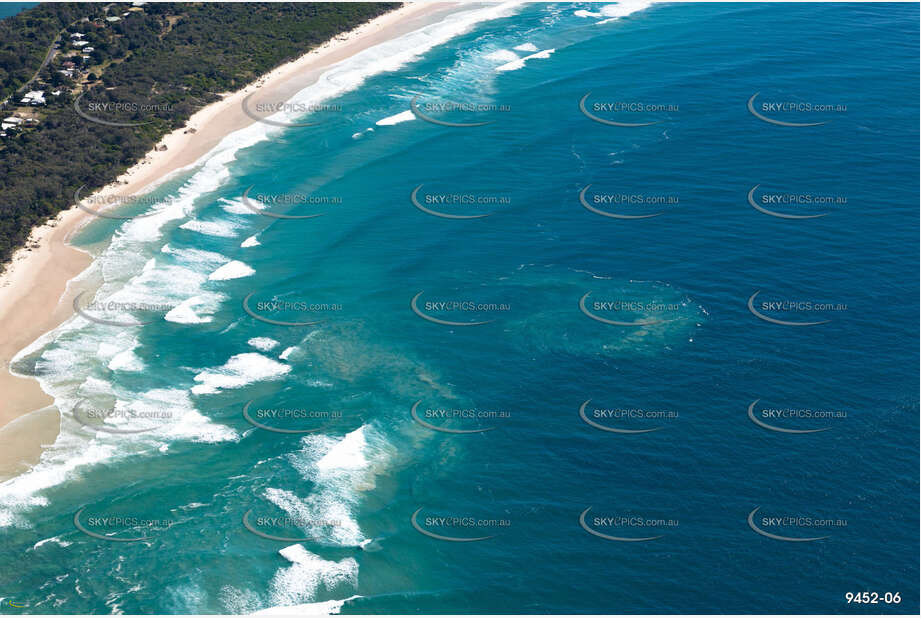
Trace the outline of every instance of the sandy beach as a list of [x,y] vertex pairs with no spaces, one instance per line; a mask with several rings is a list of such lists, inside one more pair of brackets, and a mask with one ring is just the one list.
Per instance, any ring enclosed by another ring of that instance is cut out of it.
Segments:
[[[74,206],[33,231],[27,246],[19,250],[0,278],[0,360],[4,364],[0,376],[0,430],[0,480],[20,473],[38,461],[43,446],[52,443],[58,434],[60,417],[51,397],[43,392],[36,380],[11,374],[9,364],[17,353],[73,315],[72,300],[81,290],[79,285],[67,285],[92,263],[92,256],[70,245],[69,241],[77,230],[96,217]],[[277,68],[240,91],[228,94],[194,114],[185,126],[165,136],[151,152],[114,182],[92,196],[94,203],[129,198],[150,190],[171,175],[194,164],[211,150],[228,134],[257,122],[243,111],[242,100],[255,92],[249,103],[251,110],[261,102],[275,103],[286,100],[315,81],[326,68],[367,48],[417,29],[456,9],[457,3],[412,3],[379,17],[314,49],[295,60]]]

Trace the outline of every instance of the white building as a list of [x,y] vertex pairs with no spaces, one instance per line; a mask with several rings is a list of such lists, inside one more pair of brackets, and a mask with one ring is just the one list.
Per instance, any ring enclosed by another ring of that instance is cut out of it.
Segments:
[[12,128],[17,127],[22,124],[23,120],[20,118],[13,116],[9,116],[11,117],[4,118],[0,125],[0,129],[5,130]]
[[30,91],[21,99],[21,103],[36,106],[40,105],[44,105],[46,101],[44,97],[44,91]]

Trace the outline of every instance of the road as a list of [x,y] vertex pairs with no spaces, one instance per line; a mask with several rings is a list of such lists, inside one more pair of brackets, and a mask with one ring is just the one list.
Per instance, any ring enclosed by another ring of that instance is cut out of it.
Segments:
[[[44,59],[40,66],[30,79],[17,89],[15,94],[18,94],[26,90],[39,76],[41,72],[50,62],[53,58],[56,52],[55,46],[60,42],[62,36],[73,23],[78,23],[75,21],[59,31],[55,38],[49,46]],[[7,97],[0,105],[5,105],[10,97]]]

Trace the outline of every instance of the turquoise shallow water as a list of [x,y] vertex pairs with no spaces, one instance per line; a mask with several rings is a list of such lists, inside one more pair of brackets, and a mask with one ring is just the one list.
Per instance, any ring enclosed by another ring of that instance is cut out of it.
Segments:
[[[38,375],[64,412],[62,435],[34,471],[0,486],[0,598],[29,605],[19,613],[247,613],[272,606],[323,603],[313,609],[359,613],[909,612],[918,609],[917,6],[840,4],[591,6],[544,4],[468,11],[335,69],[297,100],[334,106],[311,114],[316,126],[282,129],[260,123],[229,138],[208,161],[158,188],[154,216],[93,224],[79,239],[101,255],[86,279],[101,286],[86,314],[118,325],[77,317],[16,362],[18,370]],[[846,592],[899,593],[900,604],[847,604]],[[418,110],[440,122],[491,124],[464,128],[426,122],[409,110],[414,98]]]

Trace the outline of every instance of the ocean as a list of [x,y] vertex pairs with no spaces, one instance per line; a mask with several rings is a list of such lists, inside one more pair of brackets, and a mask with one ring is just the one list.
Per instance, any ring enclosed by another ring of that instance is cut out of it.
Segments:
[[96,291],[80,299],[80,313],[17,357],[15,371],[37,376],[62,412],[62,434],[32,470],[0,485],[0,597],[4,613],[246,613],[281,606],[345,613],[914,613],[919,609],[918,152],[918,5],[906,4],[659,4],[653,3],[476,5],[335,65],[274,117],[228,136],[204,161],[161,185],[145,200],[87,226],[75,241],[98,257],[79,282]]
[[32,2],[0,2],[0,19],[1,19],[13,16],[24,10],[34,6],[38,3]]

